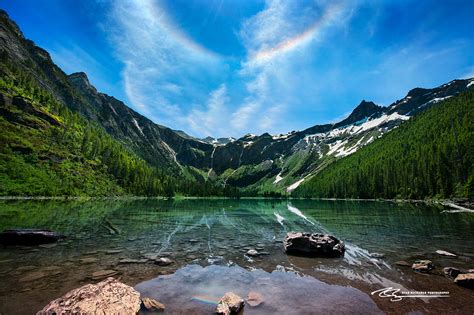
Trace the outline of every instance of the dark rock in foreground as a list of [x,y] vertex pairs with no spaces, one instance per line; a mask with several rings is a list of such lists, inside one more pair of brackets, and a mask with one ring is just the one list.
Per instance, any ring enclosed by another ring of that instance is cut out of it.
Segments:
[[36,245],[56,242],[57,241],[65,236],[49,230],[37,229],[14,229],[12,230],[6,230],[0,233],[0,244],[5,245]]
[[447,278],[455,279],[459,274],[465,273],[460,269],[453,267],[446,267],[442,269],[444,274]]
[[140,294],[130,286],[124,284],[113,278],[109,278],[96,284],[88,284],[68,292],[64,296],[52,301],[40,311],[36,314],[115,314],[136,314],[139,310],[141,305]]
[[474,273],[467,273],[463,274],[460,274],[456,277],[454,281],[457,285],[472,289],[474,289]]
[[284,240],[284,246],[286,253],[296,255],[312,257],[338,257],[344,255],[345,249],[344,243],[333,236],[329,235],[315,233],[293,232],[288,232]]

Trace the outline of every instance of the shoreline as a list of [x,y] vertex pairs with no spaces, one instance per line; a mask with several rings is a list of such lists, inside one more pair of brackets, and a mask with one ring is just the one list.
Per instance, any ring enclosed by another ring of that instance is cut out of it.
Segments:
[[417,204],[422,203],[428,205],[438,205],[452,208],[459,212],[470,212],[474,213],[474,201],[465,200],[441,199],[373,199],[343,198],[304,198],[290,197],[286,198],[270,197],[240,197],[236,198],[219,196],[208,196],[204,197],[192,196],[178,196],[174,197],[154,196],[152,197],[144,196],[70,196],[0,196],[0,200],[36,200],[83,201],[106,200],[167,200],[171,201],[190,200],[267,200],[271,201],[296,200],[333,201],[379,202],[408,203]]

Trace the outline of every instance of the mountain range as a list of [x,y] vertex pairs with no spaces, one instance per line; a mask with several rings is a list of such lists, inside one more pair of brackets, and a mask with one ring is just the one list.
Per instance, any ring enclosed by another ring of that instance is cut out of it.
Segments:
[[[48,52],[26,39],[19,28],[4,11],[0,11],[0,55],[2,66],[0,76],[5,83],[1,91],[4,99],[1,114],[10,127],[20,123],[8,115],[7,105],[16,103],[4,100],[21,96],[26,103],[31,102],[31,106],[17,106],[16,110],[24,111],[26,107],[37,109],[27,114],[44,118],[57,128],[62,128],[61,119],[54,119],[55,115],[62,116],[50,108],[41,108],[41,97],[36,104],[32,96],[46,93],[73,113],[79,115],[86,125],[102,131],[126,151],[151,168],[160,170],[160,176],[185,179],[190,183],[205,183],[221,190],[231,187],[242,195],[288,195],[301,185],[317,175],[329,165],[354,153],[364,146],[369,146],[406,122],[435,106],[459,95],[474,86],[474,79],[455,80],[434,88],[415,88],[409,91],[405,97],[387,106],[380,106],[372,102],[363,100],[348,117],[336,123],[312,126],[304,130],[275,135],[267,133],[259,135],[248,134],[238,139],[210,137],[199,139],[177,130],[157,124],[132,109],[118,99],[98,91],[90,82],[86,74],[81,72],[68,75],[55,65]],[[27,88],[13,89],[7,85],[23,85],[15,71],[19,71],[32,86],[30,95]],[[107,180],[120,182],[125,180],[110,172],[111,166],[105,165],[112,177]],[[17,151],[12,154],[30,154],[28,150],[22,153]],[[9,139],[3,139],[8,146]]]

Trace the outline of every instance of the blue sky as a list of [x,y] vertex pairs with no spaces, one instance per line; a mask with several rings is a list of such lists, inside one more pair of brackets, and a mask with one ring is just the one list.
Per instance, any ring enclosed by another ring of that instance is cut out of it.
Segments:
[[249,132],[257,135],[267,131],[274,134],[303,129],[316,124],[338,121],[346,116],[363,98],[385,106],[403,97],[409,89],[416,87],[433,87],[454,79],[474,76],[474,1],[410,1],[406,0],[388,1],[350,1],[298,0],[294,1],[232,0],[122,0],[118,1],[98,0],[20,0],[10,1],[2,0],[0,4],[21,27],[26,36],[50,52],[55,62],[67,73],[82,71],[87,73],[91,82],[101,91],[114,96],[157,123],[185,131],[194,136],[241,136]]

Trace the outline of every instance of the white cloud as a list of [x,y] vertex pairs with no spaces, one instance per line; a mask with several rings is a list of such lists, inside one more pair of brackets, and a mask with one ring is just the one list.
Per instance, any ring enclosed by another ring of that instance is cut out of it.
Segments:
[[321,5],[307,6],[301,6],[301,2],[295,1],[268,0],[264,10],[244,22],[239,33],[242,41],[248,52],[248,58],[241,63],[240,78],[247,81],[246,85],[248,95],[241,107],[233,112],[231,123],[235,130],[243,130],[250,127],[258,132],[275,131],[285,120],[285,113],[290,105],[303,101],[297,97],[300,90],[311,89],[312,82],[308,81],[302,82],[299,76],[305,76],[314,51],[313,50],[325,31],[333,25],[345,23],[345,19],[341,18],[346,9],[339,4],[327,3],[323,1]]
[[[238,136],[251,131],[255,133],[272,132],[283,132],[282,127],[287,125],[285,114],[290,104],[298,105],[312,88],[312,82],[301,77],[309,78],[312,71],[308,65],[312,61],[315,46],[331,26],[344,24],[343,14],[349,11],[339,2],[316,1],[312,3],[295,1],[268,0],[263,10],[242,23],[238,35],[247,53],[233,74],[221,75],[229,69],[225,61],[192,40],[175,25],[157,3],[151,0],[125,0],[111,3],[111,13],[103,27],[116,49],[117,56],[125,65],[122,75],[126,93],[133,107],[156,122],[166,125],[174,129],[181,129],[197,136]],[[229,91],[237,85],[243,86],[242,91]],[[210,80],[221,76],[224,81]]]
[[205,110],[194,108],[188,115],[186,120],[192,130],[201,135],[220,136],[218,135],[229,134],[229,129],[225,121],[229,114],[229,111],[226,104],[230,101],[227,95],[227,91],[226,87],[223,83],[220,87],[210,93]]
[[111,2],[110,14],[103,27],[116,50],[116,55],[125,65],[122,74],[127,96],[134,108],[159,123],[178,129],[184,129],[186,111],[184,105],[192,100],[201,98],[206,96],[206,92],[199,90],[196,86],[202,73],[206,72],[209,76],[219,64],[219,58],[214,54],[190,39],[168,18],[165,11],[155,2],[151,0],[125,0]]

